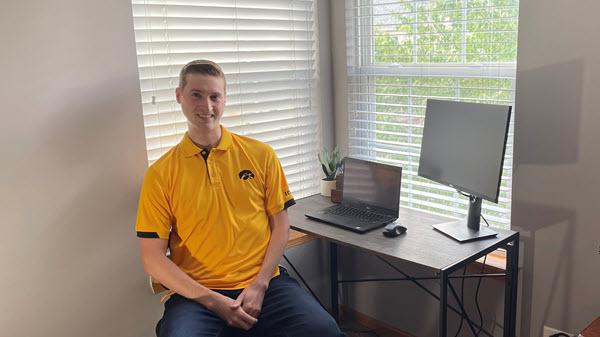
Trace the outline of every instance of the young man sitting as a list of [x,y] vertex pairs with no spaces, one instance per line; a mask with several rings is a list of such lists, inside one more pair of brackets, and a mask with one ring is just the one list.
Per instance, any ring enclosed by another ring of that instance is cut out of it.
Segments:
[[[220,124],[226,101],[226,86],[224,73],[218,65],[210,61],[199,60],[188,63],[181,71],[176,97],[187,120],[188,130],[181,142],[150,166],[145,176],[141,192],[136,229],[140,244],[142,261],[145,271],[155,279],[171,290],[171,296],[165,304],[165,311],[156,328],[157,337],[227,336],[240,335],[258,336],[323,337],[344,336],[331,316],[278,265],[287,243],[290,226],[286,209],[295,203],[278,158],[270,146],[253,139],[232,133]],[[168,248],[171,256],[165,256]]]

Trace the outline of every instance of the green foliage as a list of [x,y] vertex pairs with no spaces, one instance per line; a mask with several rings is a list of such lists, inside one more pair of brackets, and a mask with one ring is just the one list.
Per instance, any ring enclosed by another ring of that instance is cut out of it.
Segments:
[[318,158],[321,164],[325,176],[324,180],[328,180],[330,181],[335,179],[336,173],[341,165],[341,154],[338,146],[336,146],[331,154],[324,148],[318,155]]
[[518,0],[467,0],[463,9],[463,1],[432,0],[428,1],[407,1],[394,4],[392,12],[374,24],[374,62],[381,64],[419,64],[501,62],[513,62],[516,58],[517,34]]

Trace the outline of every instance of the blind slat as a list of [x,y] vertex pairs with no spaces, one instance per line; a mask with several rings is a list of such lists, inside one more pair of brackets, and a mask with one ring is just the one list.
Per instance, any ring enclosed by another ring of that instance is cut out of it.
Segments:
[[179,81],[179,72],[182,66],[193,59],[211,59],[223,67],[227,81],[227,103],[221,123],[233,132],[254,138],[270,144],[278,154],[294,196],[300,197],[317,192],[320,168],[316,155],[320,147],[318,95],[317,48],[314,1],[304,0],[257,0],[250,2],[227,0],[182,0],[172,1],[134,0],[132,3],[142,102],[149,163],[153,162],[181,140],[182,135],[187,131],[187,122],[174,98],[174,91]]

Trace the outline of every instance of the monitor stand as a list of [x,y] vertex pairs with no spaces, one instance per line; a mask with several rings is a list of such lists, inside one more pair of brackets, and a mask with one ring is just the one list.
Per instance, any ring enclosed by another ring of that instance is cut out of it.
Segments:
[[456,221],[434,225],[433,226],[435,229],[452,238],[460,242],[465,242],[478,240],[497,236],[497,232],[486,227],[480,228],[481,203],[482,199],[469,194],[469,212],[467,218]]
[[466,223],[466,219],[453,222],[434,225],[433,226],[435,229],[452,238],[462,243],[463,242],[473,241],[497,236],[498,233],[486,227],[478,230],[473,229],[468,227]]

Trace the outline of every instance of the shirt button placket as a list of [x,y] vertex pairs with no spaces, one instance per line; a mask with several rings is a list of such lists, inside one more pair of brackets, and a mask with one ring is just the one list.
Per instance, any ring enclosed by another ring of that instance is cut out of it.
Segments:
[[207,161],[208,172],[209,174],[209,179],[213,185],[219,183],[219,178],[217,172],[216,166],[213,160],[209,157]]

